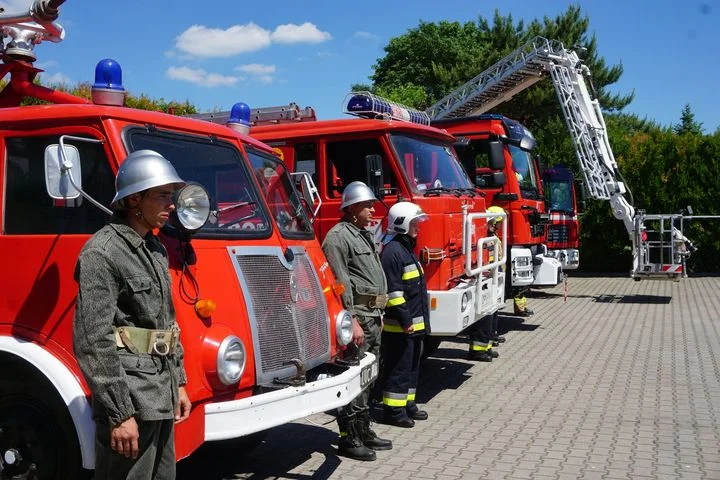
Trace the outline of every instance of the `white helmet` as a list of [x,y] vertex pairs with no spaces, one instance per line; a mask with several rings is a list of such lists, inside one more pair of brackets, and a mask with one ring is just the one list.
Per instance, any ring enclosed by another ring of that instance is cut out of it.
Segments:
[[388,227],[387,231],[389,235],[398,233],[407,234],[412,220],[417,219],[421,221],[427,220],[428,216],[424,213],[420,207],[413,203],[409,202],[398,202],[389,209],[388,216]]
[[354,181],[347,185],[343,191],[342,200],[340,207],[341,210],[351,205],[366,201],[378,201],[371,189],[364,183],[360,181]]

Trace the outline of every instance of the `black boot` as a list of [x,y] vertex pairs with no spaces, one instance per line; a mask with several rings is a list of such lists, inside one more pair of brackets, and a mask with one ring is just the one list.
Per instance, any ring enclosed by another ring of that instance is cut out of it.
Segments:
[[383,423],[389,425],[405,428],[412,428],[415,424],[414,420],[407,415],[404,407],[389,407],[385,406],[383,413]]
[[418,408],[414,401],[412,402],[408,402],[406,409],[408,416],[414,420],[428,420],[428,413],[425,411]]
[[338,454],[353,459],[363,461],[372,461],[376,460],[376,455],[374,451],[363,444],[358,426],[358,420],[355,413],[338,415],[338,422],[340,433],[340,438],[338,446]]
[[365,446],[374,450],[388,450],[392,449],[392,441],[385,439],[379,438],[371,428],[371,421],[369,412],[369,408],[357,413],[356,416],[359,430],[362,441]]
[[489,355],[494,359],[499,357],[499,353],[491,349],[491,350],[488,351]]
[[489,352],[485,351],[472,351],[472,350],[468,352],[468,359],[477,361],[486,362],[492,362],[493,357],[491,356]]

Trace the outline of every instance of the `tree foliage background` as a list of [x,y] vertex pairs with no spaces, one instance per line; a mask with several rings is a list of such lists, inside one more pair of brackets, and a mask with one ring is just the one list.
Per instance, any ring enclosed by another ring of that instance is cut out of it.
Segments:
[[[163,98],[153,99],[142,93],[138,95],[128,93],[125,100],[125,106],[145,110],[156,111],[181,115],[192,114],[197,113],[197,108],[187,100],[183,102],[171,101],[167,101]],[[41,75],[34,80],[36,84],[43,85],[56,90],[69,93],[76,96],[86,99],[91,99],[91,84],[88,82],[82,82],[73,85],[63,84],[43,84]],[[24,105],[28,105],[43,104],[48,102],[34,98],[26,97],[22,103]],[[0,91],[4,87],[7,82],[6,80],[0,80]]]
[[[634,92],[613,92],[610,87],[623,75],[622,65],[608,65],[599,53],[599,40],[588,32],[590,20],[578,6],[572,6],[555,18],[546,17],[525,23],[496,12],[491,22],[481,16],[474,22],[423,22],[399,36],[391,39],[385,48],[385,55],[377,60],[369,84],[355,83],[353,89],[365,89],[419,109],[425,109],[537,35],[562,42],[567,48],[585,47],[584,62],[591,70],[593,83],[604,111],[611,144],[620,170],[633,196],[635,209],[645,209],[649,214],[676,213],[690,205],[696,215],[720,214],[720,130],[706,135],[688,105],[679,114],[679,123],[668,128],[621,111],[633,101]],[[492,110],[518,120],[532,130],[538,141],[538,151],[545,165],[565,164],[580,177],[574,149],[553,88],[549,81],[542,81]],[[581,269],[587,271],[628,271],[631,265],[630,241],[622,223],[613,217],[608,202],[588,200],[588,207],[581,220]],[[720,220],[695,220],[686,224],[685,233],[699,249],[688,261],[689,269],[701,272],[720,272]]]

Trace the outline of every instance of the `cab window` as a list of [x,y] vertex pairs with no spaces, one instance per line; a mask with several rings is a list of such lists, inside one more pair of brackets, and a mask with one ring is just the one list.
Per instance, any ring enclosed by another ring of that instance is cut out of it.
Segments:
[[[6,164],[3,233],[11,234],[91,234],[103,227],[109,218],[107,214],[81,197],[70,201],[54,200],[48,196],[45,182],[44,153],[47,146],[58,143],[59,135],[49,136],[30,136],[5,138],[6,152]],[[108,207],[114,194],[114,175],[110,167],[103,145],[80,142],[71,142],[79,151],[80,156],[83,190],[93,198]]]

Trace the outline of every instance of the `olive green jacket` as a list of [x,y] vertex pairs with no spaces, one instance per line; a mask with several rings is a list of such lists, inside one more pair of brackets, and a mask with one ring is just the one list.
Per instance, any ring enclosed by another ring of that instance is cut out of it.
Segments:
[[75,278],[79,285],[73,331],[73,342],[75,355],[91,391],[94,415],[107,417],[111,424],[117,424],[132,416],[145,421],[169,419],[174,418],[179,386],[186,383],[182,345],[178,347],[173,355],[162,357],[143,353],[133,354],[126,349],[117,347],[113,327],[131,326],[149,329],[170,329],[176,324],[175,313],[171,297],[171,283],[168,268],[167,252],[156,236],[150,232],[143,238],[119,218],[113,217],[110,223],[97,232],[84,246],[76,263]]
[[342,296],[343,305],[351,314],[375,317],[382,316],[383,309],[371,308],[355,301],[358,295],[370,295],[387,294],[387,283],[380,259],[378,248],[374,241],[372,233],[364,229],[359,228],[343,219],[328,232],[322,244],[322,248],[336,279],[345,285],[345,290]]

